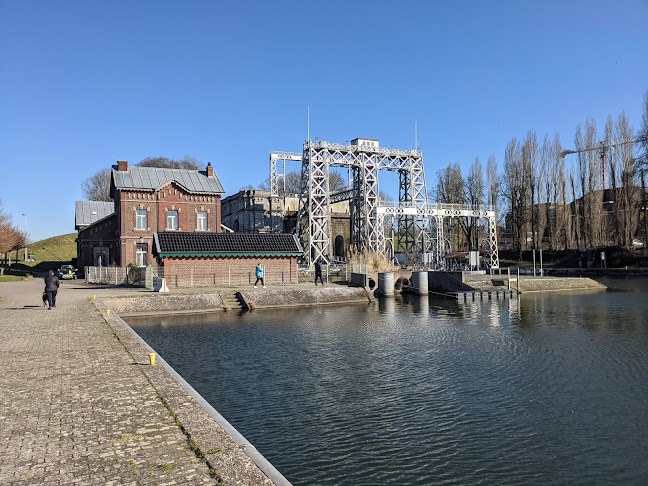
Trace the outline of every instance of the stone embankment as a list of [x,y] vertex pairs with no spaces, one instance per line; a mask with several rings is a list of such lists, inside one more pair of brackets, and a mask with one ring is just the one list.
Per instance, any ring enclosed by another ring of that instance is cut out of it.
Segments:
[[201,313],[234,310],[311,305],[320,305],[358,303],[368,303],[374,298],[364,288],[332,284],[324,286],[309,284],[296,284],[287,286],[260,288],[194,289],[178,289],[168,293],[141,292],[132,294],[104,298],[105,304],[122,317],[138,315],[153,315],[173,313]]

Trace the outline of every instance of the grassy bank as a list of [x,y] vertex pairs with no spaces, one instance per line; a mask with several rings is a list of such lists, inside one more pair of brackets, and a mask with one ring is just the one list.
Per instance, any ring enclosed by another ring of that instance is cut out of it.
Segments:
[[[76,241],[77,233],[69,233],[38,241],[30,244],[27,248],[27,253],[35,255],[35,262],[24,261],[25,253],[24,249],[18,250],[17,254],[11,251],[12,263],[10,267],[5,267],[5,273],[43,272],[52,269],[56,269],[65,264],[69,264],[77,257],[76,246]],[[17,261],[14,259],[18,257]]]

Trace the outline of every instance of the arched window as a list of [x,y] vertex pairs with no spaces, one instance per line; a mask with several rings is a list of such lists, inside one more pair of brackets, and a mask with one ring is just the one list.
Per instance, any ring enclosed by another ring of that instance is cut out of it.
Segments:
[[232,228],[234,232],[239,232],[239,224],[238,220],[235,220]]

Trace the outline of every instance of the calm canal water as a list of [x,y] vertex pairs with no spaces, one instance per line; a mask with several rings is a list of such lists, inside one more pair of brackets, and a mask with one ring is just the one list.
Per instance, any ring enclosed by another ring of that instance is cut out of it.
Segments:
[[368,305],[312,307],[199,316],[129,320],[129,324],[295,485],[631,484],[648,483],[648,279],[608,279],[602,282],[614,288],[614,292],[526,294],[512,300],[465,302],[428,297],[405,296]]

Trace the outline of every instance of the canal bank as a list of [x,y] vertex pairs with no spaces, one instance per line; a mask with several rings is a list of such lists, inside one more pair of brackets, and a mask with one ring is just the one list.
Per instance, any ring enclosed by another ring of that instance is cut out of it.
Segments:
[[361,287],[334,284],[314,286],[313,284],[296,284],[271,288],[222,288],[178,289],[168,293],[142,292],[130,293],[126,292],[122,295],[105,297],[103,303],[122,317],[149,315],[196,313],[249,310],[267,308],[312,305],[323,305],[369,303],[374,299],[370,291]]
[[0,317],[0,361],[3,371],[0,381],[0,418],[0,484],[163,484],[290,484],[257,451],[158,356],[157,365],[151,366],[149,359],[151,348],[140,340],[113,311],[110,315],[99,299],[137,293],[134,289],[98,288],[75,282],[63,282],[59,291],[56,310],[49,311],[41,304],[42,280],[0,283],[1,308]]

